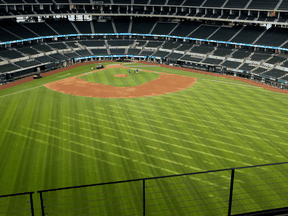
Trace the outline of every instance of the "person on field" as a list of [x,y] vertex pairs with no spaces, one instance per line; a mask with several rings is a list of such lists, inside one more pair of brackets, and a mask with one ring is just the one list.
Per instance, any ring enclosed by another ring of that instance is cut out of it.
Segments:
[[131,73],[129,69],[129,75]]

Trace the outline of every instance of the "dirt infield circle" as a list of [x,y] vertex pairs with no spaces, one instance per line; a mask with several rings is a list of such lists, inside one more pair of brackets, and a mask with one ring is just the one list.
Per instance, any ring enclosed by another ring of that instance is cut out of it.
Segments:
[[125,74],[115,74],[114,77],[127,77],[129,75]]
[[[86,81],[77,77],[84,76],[80,75],[49,83],[44,85],[46,87],[52,90],[66,94],[78,96],[94,97],[103,98],[129,98],[146,97],[167,94],[183,90],[188,88],[195,84],[198,78],[184,76],[180,75],[161,73],[159,71],[160,76],[156,79],[138,86],[128,87],[119,87],[96,83]],[[125,68],[122,66],[108,66],[105,68]],[[106,69],[100,69],[102,70],[92,71],[93,72],[98,72]],[[144,70],[147,72],[151,72],[153,71],[148,71]]]

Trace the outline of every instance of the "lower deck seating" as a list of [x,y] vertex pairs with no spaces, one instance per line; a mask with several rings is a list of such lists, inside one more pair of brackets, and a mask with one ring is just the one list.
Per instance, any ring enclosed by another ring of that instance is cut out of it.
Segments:
[[95,55],[108,55],[107,49],[91,49],[91,52]]
[[59,50],[63,49],[67,49],[67,46],[63,43],[59,42],[61,43],[49,43],[49,46],[55,49],[61,49]]
[[67,60],[67,57],[59,53],[54,53],[56,54],[51,54],[50,57],[54,57],[53,58],[58,60],[61,61]]
[[79,41],[79,43],[87,47],[96,47],[105,46],[105,41],[103,40],[89,40],[85,41]]
[[242,59],[247,57],[252,53],[249,51],[237,50],[239,51],[234,52],[232,55],[233,58]]
[[218,49],[214,51],[213,54],[213,55],[218,56],[226,56],[231,54],[232,50],[230,49],[216,48]]
[[140,49],[136,49],[130,48],[128,51],[128,55],[138,55],[141,50]]
[[76,51],[81,57],[90,56],[91,56],[91,53],[87,50],[79,50],[77,51]]
[[195,62],[199,62],[203,59],[201,58],[199,58],[193,57],[189,55],[184,55],[186,56],[181,57],[181,60],[183,60]]
[[258,74],[262,73],[268,69],[259,67],[257,68],[254,70],[253,69],[253,73],[258,73]]
[[4,65],[0,65],[0,73],[6,72],[10,72],[15,70],[20,69],[19,67],[13,64],[6,64]]
[[170,59],[174,59],[175,60],[180,58],[184,55],[182,54],[176,53],[172,53],[168,55],[167,58]]
[[76,53],[74,52],[70,52],[72,53],[65,53],[64,55],[68,57],[69,58],[76,58],[80,56]]
[[214,64],[216,65],[221,63],[223,60],[219,59],[206,58],[203,62],[203,63]]
[[40,56],[42,57],[38,57],[34,59],[42,63],[56,62],[56,60],[48,56]]
[[253,70],[255,67],[255,66],[247,64],[246,62],[245,64],[244,64],[239,68],[240,70],[249,71]]
[[34,60],[32,61],[21,61],[14,63],[20,67],[25,68],[34,66],[42,64],[39,62]]
[[18,51],[19,51],[26,54],[30,55],[34,55],[39,54],[39,52],[32,48],[26,47],[24,48],[18,49]]
[[125,49],[110,49],[111,55],[125,55]]
[[48,46],[43,44],[44,45],[37,45],[33,46],[33,48],[38,50],[42,52],[49,52],[53,50]]
[[172,49],[177,48],[180,44],[181,43],[173,42],[167,41],[169,42],[166,42],[163,46],[164,49]]
[[228,60],[223,63],[222,64],[222,65],[227,67],[230,68],[234,68],[234,69],[238,67],[238,66],[242,63],[238,62],[229,61]]
[[250,55],[250,59],[254,61],[259,61],[268,59],[268,58],[272,56],[268,54],[267,54],[254,53],[251,57]]
[[5,50],[7,51],[2,51],[0,52],[0,56],[4,58],[13,59],[24,57],[22,54],[16,51],[12,50]]
[[143,51],[139,54],[142,56],[149,56],[154,52],[150,51]]
[[214,47],[210,46],[194,46],[191,50],[190,52],[205,54],[212,52],[214,49]]
[[269,71],[262,74],[262,75],[266,76],[265,75],[278,78],[279,77],[283,76],[284,75],[288,73],[285,71],[280,70],[276,69],[273,69]]
[[273,64],[279,63],[285,61],[286,59],[286,58],[279,56],[274,56],[274,57],[270,59],[267,61],[266,62],[266,63]]
[[158,51],[152,55],[158,57],[163,57],[167,55],[168,53],[169,55],[169,52],[161,51]]

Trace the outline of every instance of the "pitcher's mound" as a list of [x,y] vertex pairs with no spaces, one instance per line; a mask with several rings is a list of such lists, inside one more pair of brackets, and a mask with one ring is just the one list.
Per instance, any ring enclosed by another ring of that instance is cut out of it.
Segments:
[[115,74],[114,77],[127,77],[129,75],[123,74]]

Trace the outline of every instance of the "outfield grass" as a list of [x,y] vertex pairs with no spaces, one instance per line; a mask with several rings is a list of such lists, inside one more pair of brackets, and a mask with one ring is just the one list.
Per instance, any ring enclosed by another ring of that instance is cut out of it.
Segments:
[[[89,72],[92,66],[85,66],[1,91],[0,96],[0,195],[121,180],[196,172],[209,170],[287,161],[288,129],[288,96],[248,85],[239,81],[158,67],[141,67],[141,63],[128,66],[200,78],[196,84],[186,90],[170,94],[144,98],[110,99],[73,96],[53,91],[41,86],[46,83]],[[230,172],[226,171],[219,173],[146,182],[147,215],[186,215],[214,215],[226,215],[229,192]],[[44,201],[48,213],[72,208],[82,208],[69,213],[62,213],[58,215],[82,215],[105,211],[111,212],[98,215],[141,215],[142,182],[136,183],[70,190],[44,194],[44,199],[66,196],[97,193],[93,195],[69,197]],[[278,172],[264,173],[268,171],[287,170],[286,164],[280,166],[236,171],[235,192],[233,213],[262,210],[274,207],[284,207],[288,201],[287,192],[287,175]],[[112,75],[116,73],[127,73],[125,69],[109,69],[104,72],[88,75],[83,79],[96,82],[100,75],[101,83],[112,85],[116,83]],[[1,205],[21,202],[21,198],[11,199],[3,198],[0,202],[0,212],[7,211],[6,207]],[[144,78],[135,81],[134,76],[128,83],[132,85],[147,81],[153,73],[141,72]],[[64,205],[56,207],[53,204],[80,202],[79,204]],[[34,195],[35,204],[39,206],[39,195]],[[104,198],[111,198],[104,207]],[[130,209],[119,212],[113,210],[125,208]],[[116,85],[127,85],[126,81]],[[98,203],[87,201],[98,199]],[[127,197],[130,193],[138,196]],[[111,195],[122,199],[112,199]],[[40,215],[38,207],[35,215]],[[24,215],[12,213],[6,215]],[[118,190],[116,192],[98,193]],[[279,191],[279,195],[272,194]],[[281,182],[275,185],[274,181]]]

